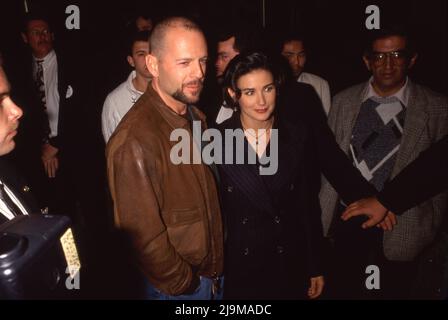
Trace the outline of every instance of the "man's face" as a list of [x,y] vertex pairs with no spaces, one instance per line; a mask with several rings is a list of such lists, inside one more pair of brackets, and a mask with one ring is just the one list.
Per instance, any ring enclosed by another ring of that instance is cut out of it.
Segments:
[[406,39],[400,36],[393,36],[376,40],[372,45],[372,53],[368,56],[363,57],[366,66],[373,76],[373,87],[382,93],[390,95],[395,93],[404,85],[408,71],[415,63],[417,56],[409,57],[406,51]]
[[225,41],[219,42],[218,41],[217,50],[217,59],[215,64],[216,70],[216,76],[219,77],[223,76],[225,70],[228,64],[235,56],[239,54],[239,52],[234,50],[235,38],[236,37],[232,37]]
[[42,20],[33,20],[28,23],[27,28],[25,34],[22,33],[22,37],[25,43],[29,45],[33,53],[36,58],[42,58],[46,56],[53,48],[53,42],[54,38],[53,34],[50,29],[48,23]]
[[0,156],[6,154],[10,152],[14,149],[15,145],[13,138],[17,134],[17,130],[19,123],[19,118],[23,115],[22,111],[11,99],[9,95],[10,87],[2,68],[0,68]]
[[298,77],[302,72],[304,68],[306,61],[306,53],[302,41],[293,40],[288,42],[284,43],[282,51],[282,55],[287,58],[293,73],[295,77]]
[[152,20],[149,18],[147,19],[141,16],[139,16],[135,21],[136,29],[139,31],[151,31],[152,29]]
[[207,47],[205,39],[202,33],[194,30],[186,30],[180,27],[168,29],[164,42],[164,46],[158,56],[149,55],[146,62],[148,68],[153,76],[153,84],[158,87],[160,95],[169,106],[176,105],[176,106],[196,103],[199,99],[200,94],[202,90],[204,77],[206,71],[207,55]]
[[149,52],[149,45],[148,41],[137,41],[133,43],[132,52],[132,56],[128,56],[128,63],[135,69],[137,74],[145,78],[150,79],[151,75],[147,68],[145,59]]

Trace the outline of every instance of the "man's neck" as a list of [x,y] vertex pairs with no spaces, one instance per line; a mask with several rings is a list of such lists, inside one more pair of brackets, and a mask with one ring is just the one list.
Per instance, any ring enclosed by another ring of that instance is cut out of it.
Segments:
[[372,86],[375,92],[376,93],[381,97],[388,97],[393,95],[399,91],[406,83],[406,78],[401,84],[392,88],[378,86],[375,82],[375,81],[372,82]]
[[134,87],[137,91],[142,92],[146,91],[147,86],[149,81],[149,79],[142,76],[137,73],[136,72],[136,77],[132,79],[132,82]]
[[53,50],[53,49],[48,52],[46,53],[37,53],[37,54],[33,52],[33,57],[37,60],[44,60]]
[[171,96],[164,93],[159,87],[157,79],[153,79],[151,83],[153,88],[159,95],[163,102],[171,109],[176,113],[180,115],[184,115],[185,114],[187,110],[187,106],[183,103],[176,100],[172,97]]

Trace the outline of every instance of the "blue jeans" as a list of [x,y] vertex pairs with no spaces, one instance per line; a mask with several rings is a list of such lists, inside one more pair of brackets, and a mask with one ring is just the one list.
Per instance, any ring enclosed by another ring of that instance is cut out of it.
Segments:
[[213,280],[205,277],[200,277],[200,284],[193,294],[187,295],[180,295],[176,296],[168,295],[162,292],[149,283],[149,281],[145,279],[146,283],[146,298],[150,300],[222,300],[223,296],[223,286],[224,278],[220,276],[219,281],[220,283],[218,292],[213,296],[212,292]]

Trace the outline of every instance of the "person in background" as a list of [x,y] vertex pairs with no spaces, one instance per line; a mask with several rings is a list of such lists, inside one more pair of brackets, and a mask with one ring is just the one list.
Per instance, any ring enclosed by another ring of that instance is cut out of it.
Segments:
[[103,106],[102,115],[102,131],[105,142],[107,143],[118,124],[124,116],[145,91],[150,80],[151,76],[146,66],[145,59],[149,52],[149,32],[145,31],[141,31],[133,35],[130,39],[127,60],[129,64],[133,69],[126,81],[121,84],[111,92],[107,96]]

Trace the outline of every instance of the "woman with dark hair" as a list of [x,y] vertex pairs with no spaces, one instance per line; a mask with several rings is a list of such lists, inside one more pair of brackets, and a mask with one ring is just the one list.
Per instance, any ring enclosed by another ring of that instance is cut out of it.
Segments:
[[[217,128],[224,134],[240,132],[243,136],[243,144],[229,143],[230,139],[224,138],[223,158],[225,162],[219,166],[220,172],[223,213],[226,226],[225,299],[294,299],[317,298],[322,292],[324,285],[321,267],[322,263],[323,240],[318,197],[320,175],[314,164],[314,149],[309,145],[310,137],[306,126],[295,119],[294,124],[290,124],[287,119],[281,119],[276,112],[279,93],[279,74],[265,54],[254,52],[237,56],[230,63],[224,75],[224,91],[228,105],[239,110]],[[244,164],[240,161],[244,154]]]

